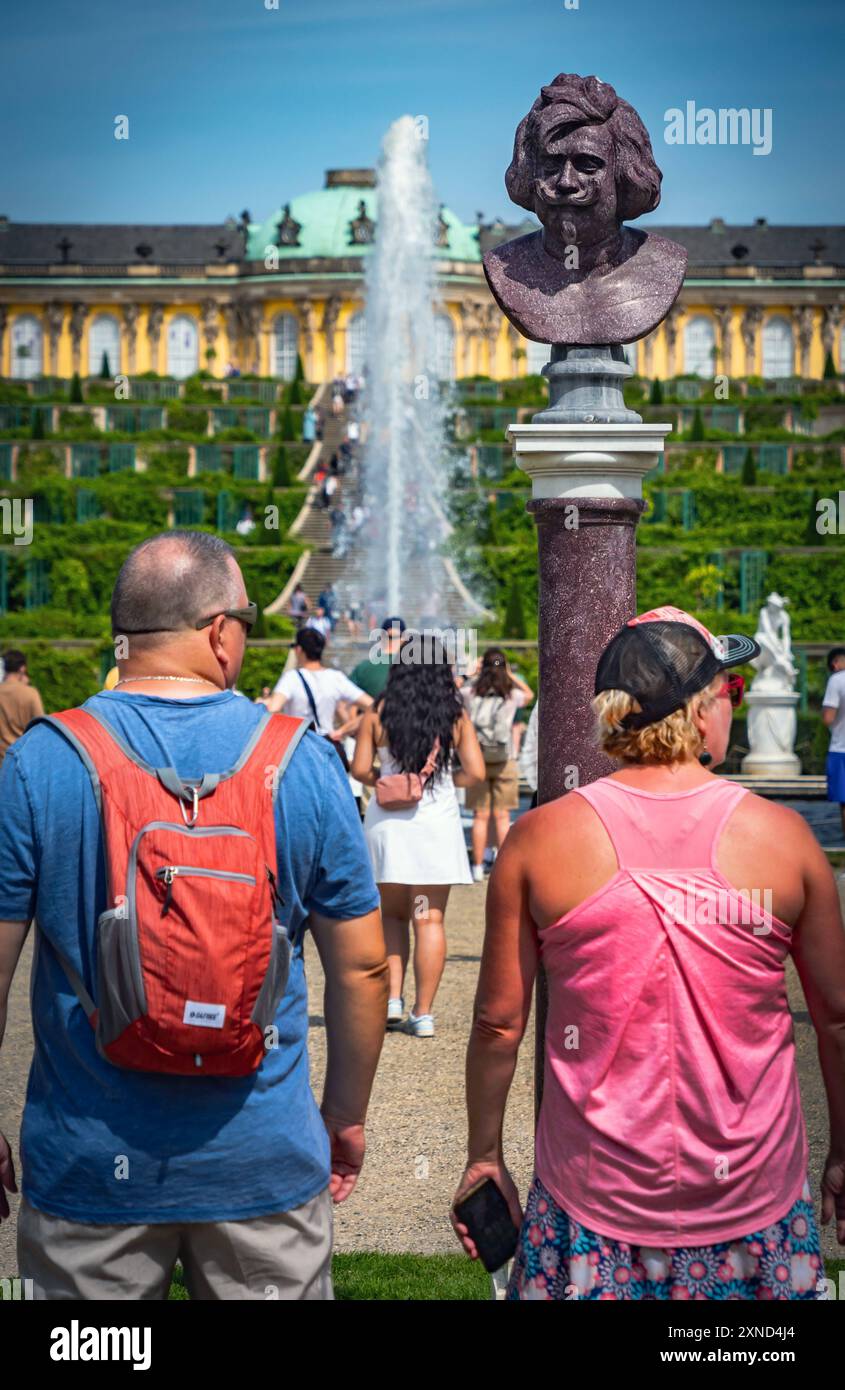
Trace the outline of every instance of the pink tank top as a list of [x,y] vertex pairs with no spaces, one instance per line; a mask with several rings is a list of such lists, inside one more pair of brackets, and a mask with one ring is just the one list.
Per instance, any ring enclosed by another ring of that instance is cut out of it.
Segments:
[[562,1207],[587,1228],[615,1239],[653,1246],[708,1245],[754,1232],[784,1217],[800,1194],[807,1172],[808,1150],[794,1058],[793,1027],[786,994],[784,962],[790,948],[791,928],[767,912],[762,886],[749,884],[744,898],[715,867],[720,832],[746,789],[718,778],[681,793],[656,794],[604,778],[577,791],[596,811],[615,848],[619,869],[605,885],[539,934],[549,991],[543,1100],[536,1141],[536,1173]]

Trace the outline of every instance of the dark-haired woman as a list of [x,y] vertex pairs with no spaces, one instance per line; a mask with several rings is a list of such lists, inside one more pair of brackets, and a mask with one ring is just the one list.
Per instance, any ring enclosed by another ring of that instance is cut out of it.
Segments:
[[467,793],[466,807],[473,812],[472,842],[473,854],[473,880],[484,881],[483,861],[488,840],[490,816],[493,816],[497,849],[501,848],[510,826],[510,815],[519,805],[519,771],[512,754],[512,735],[514,719],[518,710],[533,700],[533,692],[526,682],[512,672],[504,652],[497,648],[490,648],[485,652],[477,673],[464,682],[461,693],[477,733],[485,762],[484,780]]
[[[451,884],[472,882],[455,785],[471,786],[484,778],[484,763],[474,731],[441,648],[424,652],[429,660],[416,660],[407,641],[398,661],[391,666],[386,690],[373,710],[366,711],[359,728],[351,772],[359,781],[374,787],[379,775],[373,767],[377,758],[383,776],[399,772],[420,772],[436,747],[435,765],[419,801],[407,810],[384,809],[372,796],[365,813],[364,826],[375,878],[379,887],[390,976],[387,1027],[400,1028],[404,1012],[403,986],[410,950],[409,921],[414,927],[415,1004],[405,1030],[417,1037],[434,1036],[433,1004],[446,959],[444,919]],[[460,759],[460,770],[452,772],[454,758]]]

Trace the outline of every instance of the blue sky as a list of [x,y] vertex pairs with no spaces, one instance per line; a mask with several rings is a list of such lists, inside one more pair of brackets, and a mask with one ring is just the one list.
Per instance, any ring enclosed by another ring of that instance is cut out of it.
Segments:
[[[440,198],[467,222],[477,213],[519,218],[502,185],[516,126],[544,84],[560,71],[595,73],[635,106],[647,125],[664,178],[662,203],[651,222],[706,223],[714,215],[739,224],[763,215],[773,222],[843,222],[842,62],[845,10],[841,0],[703,0],[580,0],[578,9],[567,9],[563,0],[277,0],[187,0],[46,0],[28,6],[0,0],[4,50],[0,129],[4,161],[0,210],[15,221],[210,222],[248,209],[257,221],[294,196],[321,186],[326,167],[375,164],[386,125],[403,113],[428,116],[430,163]],[[666,145],[664,112],[693,100],[699,107],[756,107],[772,109],[773,152],[760,158],[747,146]],[[129,141],[114,140],[114,119],[129,116]]]

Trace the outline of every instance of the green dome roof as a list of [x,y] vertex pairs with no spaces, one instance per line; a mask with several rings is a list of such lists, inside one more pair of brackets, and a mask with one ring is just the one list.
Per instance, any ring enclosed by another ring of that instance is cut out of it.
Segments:
[[[362,201],[366,218],[378,223],[378,196],[371,171],[329,171],[326,188],[293,198],[289,205],[289,215],[293,222],[300,224],[296,245],[277,245],[278,226],[286,212],[281,207],[263,222],[250,225],[246,257],[251,260],[263,260],[268,246],[275,246],[280,261],[315,257],[332,259],[364,256],[372,252],[372,244],[363,244],[352,239],[351,225],[359,216]],[[481,255],[475,227],[465,225],[445,206],[441,214],[448,228],[448,245],[435,247],[436,257],[448,260],[478,262]]]

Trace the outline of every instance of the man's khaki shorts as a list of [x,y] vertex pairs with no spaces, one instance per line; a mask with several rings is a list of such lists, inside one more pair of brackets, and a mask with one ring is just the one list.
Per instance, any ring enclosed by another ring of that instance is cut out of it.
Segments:
[[501,765],[501,770],[487,766],[485,782],[466,787],[466,808],[472,810],[491,810],[495,812],[517,809],[519,804],[519,774],[517,765],[513,758]]
[[328,1186],[320,1194],[294,1210],[246,1220],[213,1222],[122,1225],[97,1225],[66,1220],[39,1211],[22,1198],[18,1212],[18,1271],[21,1279],[31,1279],[36,1300],[167,1300],[175,1263],[180,1260],[191,1300],[333,1300],[331,1263],[333,1224],[333,1206]]

